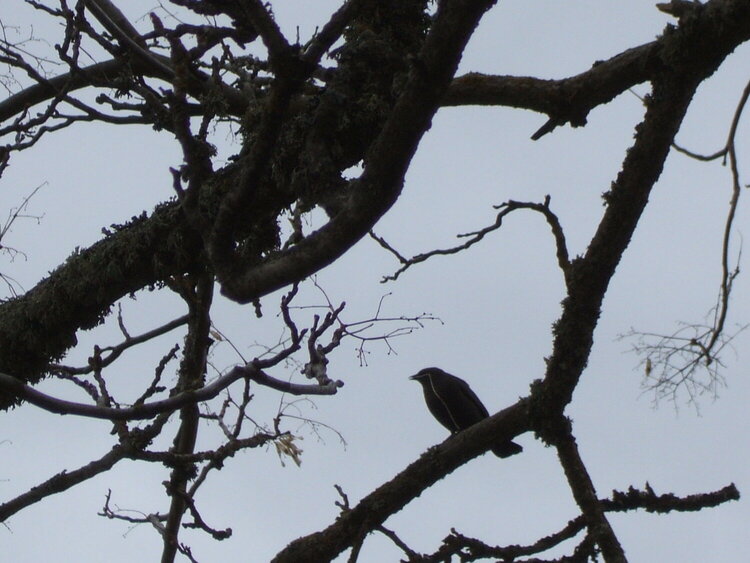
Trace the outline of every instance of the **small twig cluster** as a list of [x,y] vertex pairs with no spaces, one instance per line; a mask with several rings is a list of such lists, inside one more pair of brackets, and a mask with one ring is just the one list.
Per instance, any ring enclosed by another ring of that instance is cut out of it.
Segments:
[[724,383],[721,370],[724,366],[722,359],[724,350],[749,325],[741,325],[728,334],[726,325],[734,282],[740,273],[741,248],[732,266],[731,251],[735,218],[742,190],[736,144],[738,127],[750,95],[750,82],[747,82],[733,115],[725,146],[713,153],[706,155],[694,152],[673,143],[673,148],[691,158],[706,162],[721,159],[724,166],[729,162],[732,190],[723,230],[721,252],[721,277],[716,302],[709,315],[711,319],[709,323],[681,323],[678,329],[668,335],[632,329],[621,338],[637,339],[631,349],[643,358],[641,364],[644,370],[643,388],[654,393],[655,400],[666,397],[676,400],[681,391],[687,393],[688,401],[697,407],[697,398],[705,393],[715,396]]

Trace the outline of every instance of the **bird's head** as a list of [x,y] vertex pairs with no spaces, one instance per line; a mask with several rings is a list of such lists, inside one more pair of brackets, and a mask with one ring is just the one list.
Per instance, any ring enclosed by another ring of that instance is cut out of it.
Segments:
[[419,382],[428,381],[430,376],[440,374],[444,374],[445,372],[439,368],[435,367],[429,367],[421,370],[408,378]]

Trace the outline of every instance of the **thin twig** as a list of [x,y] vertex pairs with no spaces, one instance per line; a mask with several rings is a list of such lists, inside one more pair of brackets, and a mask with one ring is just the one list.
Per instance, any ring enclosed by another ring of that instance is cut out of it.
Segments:
[[493,208],[500,210],[493,224],[476,231],[458,234],[457,238],[468,238],[465,243],[444,249],[437,249],[416,255],[411,258],[406,258],[396,250],[384,239],[371,231],[369,235],[385,249],[394,255],[402,265],[395,273],[384,277],[380,282],[395,281],[406,270],[413,265],[423,262],[434,256],[455,254],[467,249],[479,242],[488,234],[499,229],[505,216],[518,209],[529,209],[540,213],[544,216],[551,228],[556,244],[558,264],[564,275],[567,283],[570,272],[570,264],[565,235],[558,218],[551,210],[549,206],[551,197],[547,195],[543,203],[523,202],[510,200]]

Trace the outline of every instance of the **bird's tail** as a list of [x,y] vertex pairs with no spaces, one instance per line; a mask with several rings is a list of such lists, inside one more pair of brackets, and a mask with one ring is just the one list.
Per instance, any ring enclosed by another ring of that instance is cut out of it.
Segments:
[[494,447],[490,450],[497,456],[502,458],[506,458],[517,454],[522,452],[523,450],[522,446],[512,441],[508,441]]

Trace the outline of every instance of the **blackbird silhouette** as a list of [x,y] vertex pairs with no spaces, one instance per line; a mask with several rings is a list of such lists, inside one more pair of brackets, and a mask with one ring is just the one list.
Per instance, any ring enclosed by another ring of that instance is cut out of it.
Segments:
[[[426,404],[433,417],[453,434],[459,432],[488,417],[489,413],[481,401],[465,381],[436,367],[430,367],[421,370],[409,378],[418,382],[422,385]],[[523,448],[519,445],[512,441],[506,441],[491,448],[492,452],[499,457],[503,458],[511,456],[521,452]]]

